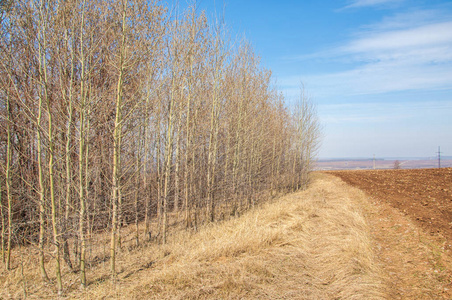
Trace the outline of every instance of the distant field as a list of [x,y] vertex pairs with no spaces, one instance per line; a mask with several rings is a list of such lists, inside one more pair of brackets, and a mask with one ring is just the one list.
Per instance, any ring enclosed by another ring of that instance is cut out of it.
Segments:
[[[355,160],[351,159],[349,160],[336,159],[332,160],[319,160],[314,167],[318,170],[344,170],[367,169],[374,169],[374,161],[371,159],[359,159]],[[401,169],[408,169],[431,168],[438,168],[438,161],[434,159],[414,160],[415,159],[406,160],[402,159],[398,159],[399,165]],[[375,162],[375,169],[394,169],[395,163],[397,159],[376,159]],[[441,161],[441,167],[452,167],[452,159],[445,159]]]

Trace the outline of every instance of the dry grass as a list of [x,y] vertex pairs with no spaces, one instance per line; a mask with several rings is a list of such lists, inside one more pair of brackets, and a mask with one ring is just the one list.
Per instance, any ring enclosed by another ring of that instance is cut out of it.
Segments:
[[[286,196],[251,210],[238,218],[202,227],[197,233],[180,230],[173,231],[166,246],[148,245],[138,248],[122,251],[118,258],[119,280],[113,284],[108,278],[108,261],[91,267],[88,273],[89,287],[84,291],[79,291],[77,275],[66,272],[64,276],[66,289],[65,298],[104,299],[201,299],[238,298],[261,299],[377,299],[385,298],[382,274],[372,251],[369,229],[362,215],[363,206],[368,202],[363,193],[344,184],[338,179],[328,175],[316,174],[311,187],[306,191]],[[0,298],[23,298],[25,288],[29,298],[54,298],[53,285],[40,285],[33,256],[24,258],[24,276],[20,266],[9,274],[2,270],[0,277]]]

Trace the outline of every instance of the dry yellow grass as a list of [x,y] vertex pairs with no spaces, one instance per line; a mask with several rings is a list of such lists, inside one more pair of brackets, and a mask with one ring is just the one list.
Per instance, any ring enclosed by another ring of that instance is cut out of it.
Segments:
[[[245,213],[239,218],[204,226],[197,233],[180,230],[173,231],[166,246],[150,245],[121,252],[118,258],[118,282],[112,283],[108,277],[108,263],[92,266],[88,273],[88,288],[84,291],[79,290],[77,275],[66,272],[64,276],[67,298],[96,299],[253,299],[382,299],[386,297],[381,270],[372,251],[369,229],[362,214],[363,206],[368,204],[365,194],[346,185],[336,178],[325,174],[315,174],[310,188],[305,191],[289,195],[257,207]],[[40,285],[33,258],[27,257],[23,276],[19,267],[9,274],[4,271],[0,274],[1,286],[0,298],[21,298],[27,292],[29,298],[55,298],[52,285]],[[124,233],[127,237],[127,228]]]

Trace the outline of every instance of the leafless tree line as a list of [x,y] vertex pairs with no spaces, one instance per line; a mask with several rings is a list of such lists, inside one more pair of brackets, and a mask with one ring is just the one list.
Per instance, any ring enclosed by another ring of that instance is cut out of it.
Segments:
[[[0,7],[1,14],[0,71],[1,251],[5,269],[12,269],[11,253],[15,244],[32,244],[40,249],[40,270],[43,281],[49,280],[45,262],[49,254],[56,262],[55,274],[58,291],[62,292],[61,263],[80,272],[81,285],[86,286],[86,240],[97,230],[108,230],[111,234],[110,257],[112,278],[115,274],[115,255],[121,247],[121,227],[136,225],[136,244],[151,241],[166,243],[170,217],[182,220],[188,229],[238,213],[269,195],[296,190],[306,186],[311,163],[318,145],[319,127],[314,106],[302,92],[299,103],[290,111],[284,104],[283,96],[272,85],[271,72],[262,67],[252,48],[246,41],[232,42],[221,22],[209,23],[204,13],[197,13],[194,6],[179,14],[172,13],[159,2],[139,0],[65,0],[2,0]],[[146,228],[140,232],[137,225],[142,222]],[[158,224],[151,233],[151,222]]]

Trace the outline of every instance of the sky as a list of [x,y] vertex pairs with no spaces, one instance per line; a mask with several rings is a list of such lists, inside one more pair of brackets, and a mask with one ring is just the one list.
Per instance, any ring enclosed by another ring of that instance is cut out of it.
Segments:
[[322,142],[318,157],[323,158],[410,157],[434,157],[440,145],[442,155],[452,155],[452,1],[448,0],[259,0],[198,0],[199,9],[206,10],[208,15],[222,14],[233,35],[244,36],[251,42],[264,67],[272,70],[278,89],[283,92],[289,107],[299,95],[301,83],[316,106],[322,130]]

